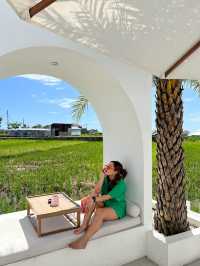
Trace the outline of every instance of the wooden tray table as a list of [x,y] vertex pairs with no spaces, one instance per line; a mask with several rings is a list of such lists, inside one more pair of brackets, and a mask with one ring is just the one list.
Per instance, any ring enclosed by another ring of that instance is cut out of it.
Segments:
[[[75,202],[67,195],[63,192],[58,192],[56,193],[39,195],[26,197],[27,203],[27,216],[29,217],[32,224],[38,236],[42,236],[54,233],[56,233],[71,229],[73,229],[71,228],[65,229],[67,228],[62,228],[55,230],[47,232],[42,232],[42,221],[43,219],[55,216],[59,216],[63,215],[66,220],[72,224],[74,229],[80,226],[80,215],[81,209],[79,205]],[[59,199],[59,206],[55,207],[51,207],[48,203],[48,199],[54,195],[58,195]],[[33,223],[32,216],[35,215],[36,220],[36,224]],[[72,219],[71,213],[76,213],[76,218]],[[32,214],[31,212],[32,209]]]

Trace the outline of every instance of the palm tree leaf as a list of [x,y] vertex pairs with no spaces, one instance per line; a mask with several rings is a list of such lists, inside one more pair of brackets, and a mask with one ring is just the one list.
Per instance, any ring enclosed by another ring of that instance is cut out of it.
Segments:
[[[182,80],[183,89],[184,88],[189,87],[195,91],[198,95],[200,98],[200,80]],[[158,84],[159,78],[155,76],[153,76],[153,85],[156,87]]]
[[188,87],[194,90],[198,95],[200,98],[200,81],[198,80],[182,80],[183,89],[188,88]]
[[195,92],[196,90],[196,92],[200,97],[200,81],[198,80],[191,80],[190,83],[190,85]]
[[73,119],[77,121],[77,122],[80,121],[80,120],[82,116],[85,112],[88,107],[89,103],[87,99],[83,96],[81,96],[83,95],[79,96],[77,100],[75,100],[72,104],[72,115]]

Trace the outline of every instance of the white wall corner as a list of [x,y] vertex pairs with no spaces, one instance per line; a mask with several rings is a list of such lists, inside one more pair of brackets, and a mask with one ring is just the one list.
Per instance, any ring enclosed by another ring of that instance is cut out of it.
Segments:
[[147,254],[148,258],[149,258],[160,266],[182,266],[197,260],[200,259],[200,228],[196,228],[186,232],[170,236],[165,236],[161,234],[154,230],[147,233]]

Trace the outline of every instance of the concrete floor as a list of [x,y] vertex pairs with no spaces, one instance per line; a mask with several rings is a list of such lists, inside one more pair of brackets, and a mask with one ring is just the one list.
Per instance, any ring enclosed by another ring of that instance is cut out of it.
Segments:
[[[145,257],[144,258],[131,262],[125,265],[122,266],[159,266],[157,265]],[[196,266],[195,264],[194,266]]]
[[200,266],[200,260],[199,260],[197,261],[196,261],[190,264],[184,265],[187,266]]
[[[122,266],[158,266],[158,265],[154,263],[145,257],[144,258],[131,262],[125,265]],[[192,263],[185,265],[186,266],[200,266],[200,260],[199,260],[197,261],[196,261]]]

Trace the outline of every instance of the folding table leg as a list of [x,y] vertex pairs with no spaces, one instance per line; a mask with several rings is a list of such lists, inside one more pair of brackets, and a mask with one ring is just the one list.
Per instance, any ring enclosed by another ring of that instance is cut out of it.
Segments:
[[30,214],[30,205],[28,203],[27,210],[27,216],[31,215]]
[[77,227],[80,227],[80,211],[77,211]]
[[42,218],[38,217],[40,218],[37,218],[37,230],[38,236],[41,236],[42,235],[41,228],[41,222]]

